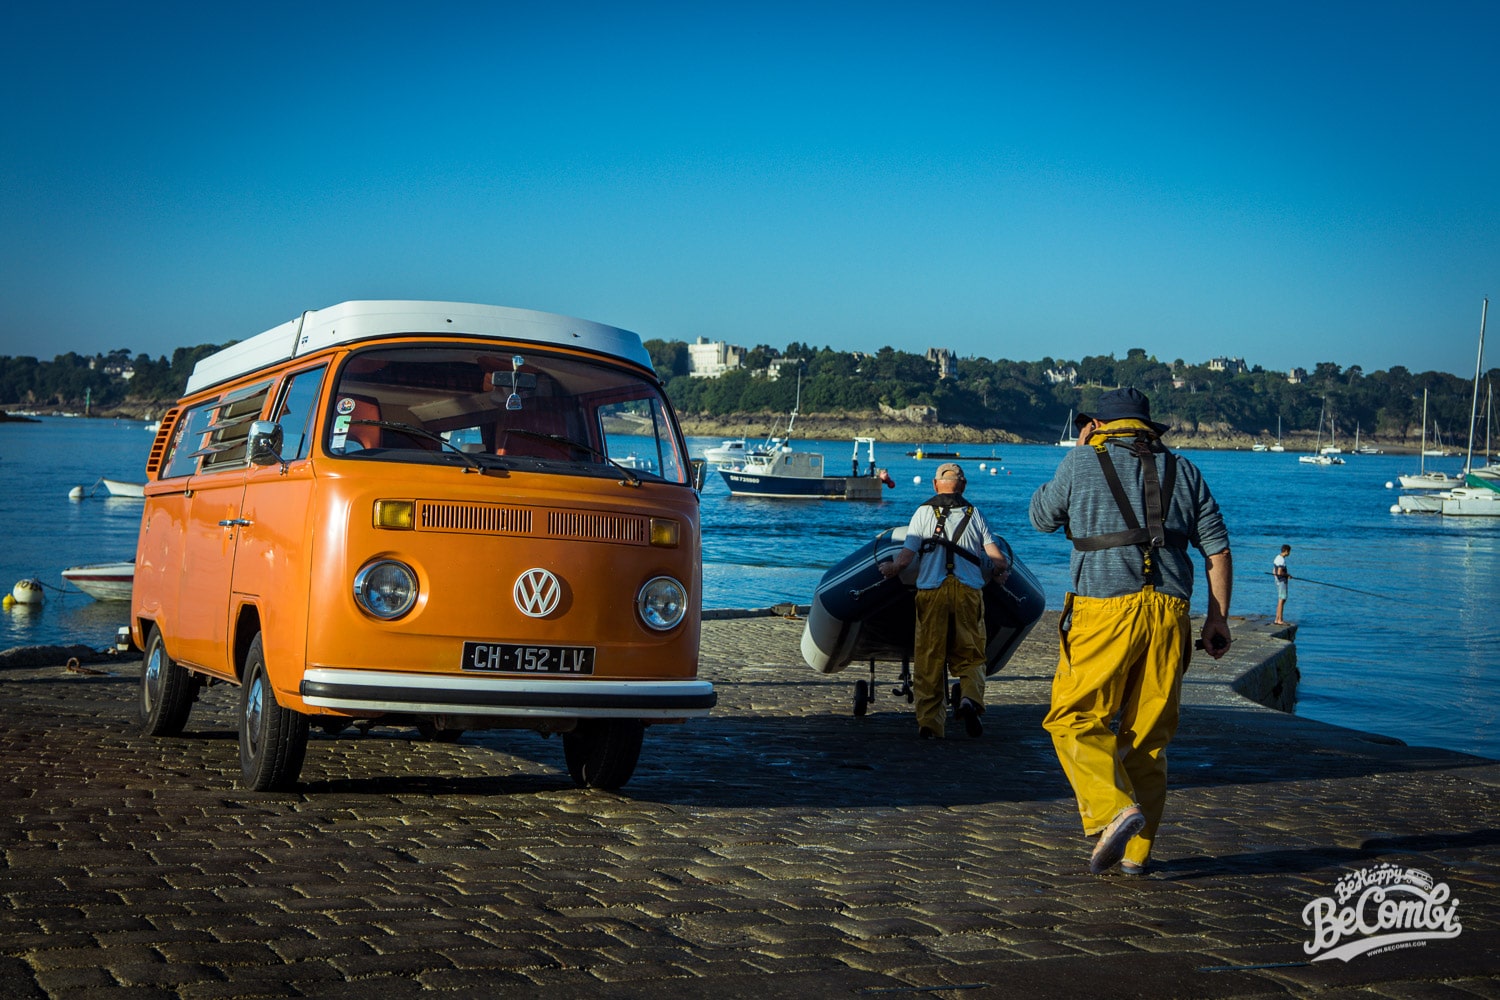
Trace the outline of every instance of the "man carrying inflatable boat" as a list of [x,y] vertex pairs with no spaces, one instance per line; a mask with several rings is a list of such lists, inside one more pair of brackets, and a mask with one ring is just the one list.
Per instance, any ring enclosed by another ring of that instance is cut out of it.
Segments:
[[914,512],[902,547],[893,560],[878,564],[883,578],[897,578],[920,555],[917,579],[914,683],[915,705],[920,738],[943,738],[946,712],[944,693],[944,669],[959,681],[960,696],[953,710],[972,738],[982,735],[985,678],[983,588],[993,577],[1003,581],[1009,574],[1009,561],[996,542],[983,515],[962,496],[967,481],[959,464],[945,463],[939,467],[932,483],[937,493]]
[[[901,662],[901,684],[891,692],[917,705],[919,729],[940,737],[944,731],[944,659],[951,659],[953,675],[960,678],[951,691],[955,713],[973,736],[983,732],[978,717],[984,706],[984,677],[994,675],[1009,661],[1046,606],[1039,583],[1004,539],[992,533],[976,510],[963,524],[969,506],[962,496],[964,480],[959,466],[947,462],[938,468],[933,487],[938,493],[914,514],[911,524],[884,530],[826,571],[814,594],[800,645],[806,663],[822,674],[838,673],[857,660],[869,662],[869,680],[859,679],[854,685],[854,715],[863,717],[876,693],[875,661]],[[962,644],[949,639],[946,605],[930,602],[949,578],[951,561],[953,575],[964,582],[948,583],[949,596],[977,602],[982,611],[965,618],[966,635]],[[942,618],[934,646],[917,633],[921,604]],[[930,681],[919,704],[911,667],[915,655],[922,670],[924,652]],[[933,538],[941,512],[944,539],[959,543],[955,547]],[[928,588],[929,598],[919,598],[919,586]]]

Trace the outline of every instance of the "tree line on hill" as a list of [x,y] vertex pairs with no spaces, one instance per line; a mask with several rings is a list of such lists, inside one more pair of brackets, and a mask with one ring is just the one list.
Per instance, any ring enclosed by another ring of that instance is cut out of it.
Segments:
[[[1275,435],[1279,420],[1284,435],[1316,432],[1325,406],[1324,436],[1335,421],[1340,435],[1352,439],[1357,426],[1364,435],[1415,441],[1421,434],[1423,389],[1428,391],[1428,436],[1436,425],[1450,444],[1467,440],[1472,381],[1442,372],[1414,373],[1402,366],[1366,373],[1358,364],[1345,368],[1333,362],[1321,362],[1300,382],[1257,366],[1241,374],[1177,360],[1167,364],[1137,347],[1121,358],[1110,355],[1087,356],[1076,362],[1045,357],[1035,361],[958,358],[952,378],[940,378],[937,364],[921,355],[885,347],[872,354],[856,354],[792,343],[779,353],[763,344],[747,353],[742,367],[713,378],[690,377],[686,342],[652,340],[644,342],[675,406],[682,414],[714,417],[761,412],[829,415],[876,410],[878,402],[900,411],[913,406],[932,407],[938,423],[1018,431],[1032,436],[1061,433],[1070,412],[1087,412],[1101,393],[1117,386],[1138,387],[1151,398],[1153,417],[1184,433]],[[776,359],[796,363],[772,379],[765,366]],[[1046,373],[1076,368],[1076,382],[1053,381]]]
[[[1184,432],[1274,435],[1279,417],[1284,435],[1315,431],[1323,408],[1345,438],[1358,426],[1366,436],[1413,441],[1421,435],[1422,392],[1428,390],[1429,436],[1436,425],[1450,444],[1466,443],[1472,385],[1469,380],[1441,372],[1412,373],[1402,366],[1375,372],[1319,362],[1303,381],[1291,383],[1285,374],[1259,368],[1236,374],[1176,360],[1167,365],[1138,347],[1117,358],[1112,354],[1085,357],[1076,362],[1044,358],[1034,361],[957,359],[952,377],[940,378],[937,364],[921,355],[886,347],[867,355],[791,343],[781,352],[762,344],[747,353],[743,366],[711,379],[689,376],[687,343],[650,339],[644,343],[675,407],[685,416],[720,417],[749,414],[789,414],[795,406],[805,415],[869,414],[882,404],[895,410],[926,407],[936,423],[1037,434],[1060,433],[1070,411],[1088,411],[1102,391],[1121,385],[1136,386],[1151,397],[1154,417]],[[62,354],[50,361],[0,355],[0,402],[11,408],[80,410],[87,398],[95,412],[166,405],[179,397],[196,362],[228,344],[177,348],[169,359],[117,350],[105,355]],[[1077,383],[1053,382],[1046,373],[1076,368]],[[766,367],[773,361],[792,362],[774,379]]]

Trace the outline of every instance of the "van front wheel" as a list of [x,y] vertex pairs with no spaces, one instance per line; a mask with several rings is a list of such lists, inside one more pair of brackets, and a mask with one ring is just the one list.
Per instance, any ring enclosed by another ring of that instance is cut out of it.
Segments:
[[138,704],[138,719],[141,733],[150,736],[175,736],[180,734],[186,725],[195,695],[195,681],[187,670],[178,664],[168,655],[159,628],[153,625],[148,638],[143,659]]
[[618,789],[628,782],[636,766],[643,741],[644,724],[640,719],[582,719],[574,731],[563,734],[564,753],[570,775],[578,787],[592,787],[610,790]]
[[261,637],[258,633],[249,647],[240,699],[240,734],[241,787],[258,791],[284,791],[295,785],[303,763],[308,740],[309,725],[307,716],[284,708],[277,702],[266,670]]

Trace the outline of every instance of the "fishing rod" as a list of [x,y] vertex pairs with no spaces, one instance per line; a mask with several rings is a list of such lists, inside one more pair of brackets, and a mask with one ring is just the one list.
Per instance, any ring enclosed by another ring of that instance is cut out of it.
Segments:
[[[1365,596],[1389,600],[1398,600],[1390,595],[1366,591],[1342,585],[1319,581],[1300,576],[1291,576],[1289,580],[1296,580],[1300,582],[1344,590]],[[1276,575],[1267,570],[1267,575]]]

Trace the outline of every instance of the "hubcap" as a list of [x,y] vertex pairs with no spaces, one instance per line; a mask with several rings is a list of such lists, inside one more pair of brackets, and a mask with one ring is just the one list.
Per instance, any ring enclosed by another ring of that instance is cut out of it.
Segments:
[[246,739],[253,753],[258,750],[259,732],[263,707],[263,688],[261,678],[258,674],[252,682],[247,692],[245,713]]
[[154,648],[147,662],[144,675],[143,696],[148,709],[152,707],[156,701],[157,691],[161,682],[161,663],[163,656],[162,651],[159,646]]

